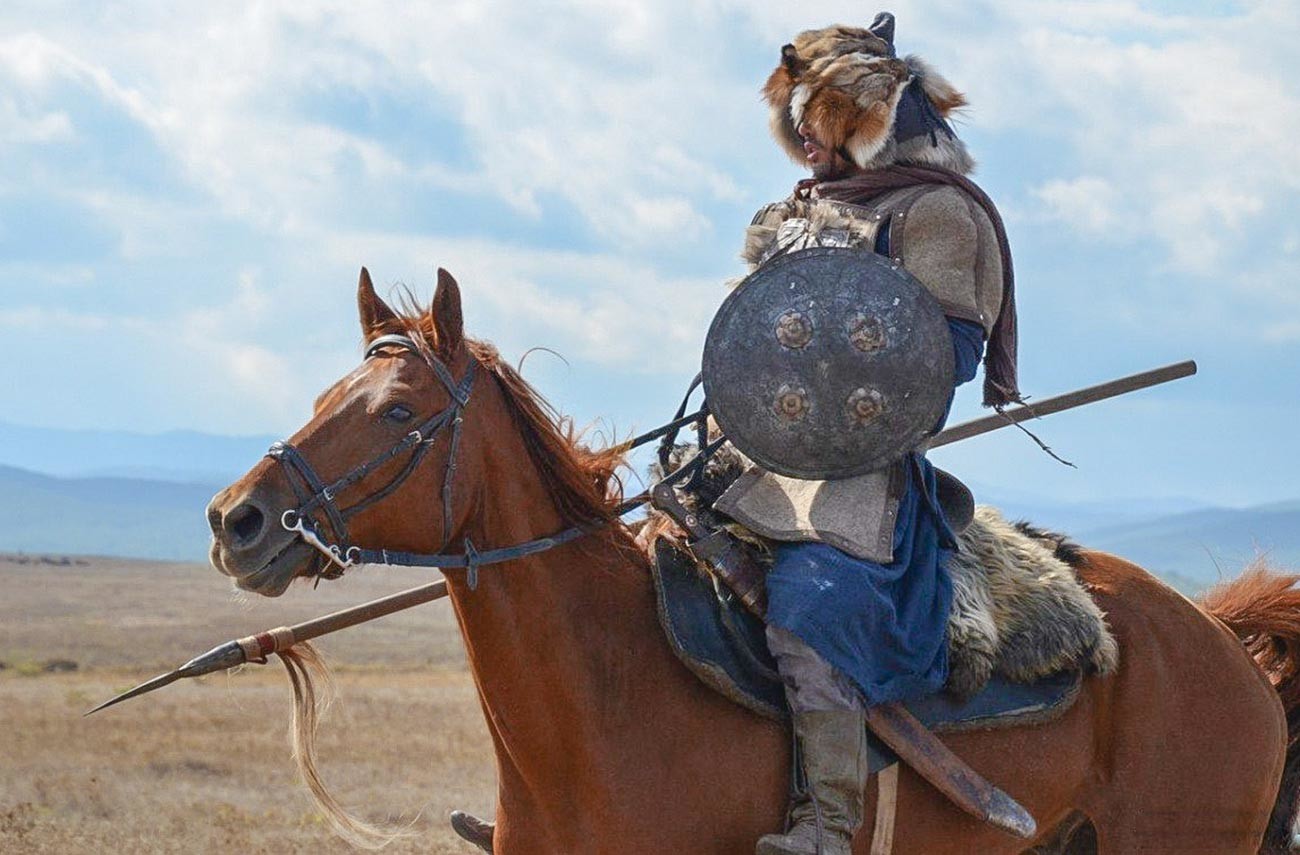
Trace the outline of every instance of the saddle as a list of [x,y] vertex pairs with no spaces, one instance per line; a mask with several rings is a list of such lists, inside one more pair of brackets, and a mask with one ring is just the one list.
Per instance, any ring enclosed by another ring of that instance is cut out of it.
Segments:
[[[664,538],[655,542],[652,571],[660,621],[669,645],[679,660],[710,688],[756,714],[779,721],[789,717],[783,687],[767,645],[762,621],[745,609],[729,591],[698,570],[691,555]],[[1084,669],[1077,667],[1060,670],[1030,683],[1017,683],[1002,675],[993,675],[983,689],[966,699],[948,690],[906,705],[910,712],[931,730],[942,733],[1047,723],[1068,711],[1079,694]],[[897,756],[873,736],[870,740],[870,771],[878,771],[899,762]]]

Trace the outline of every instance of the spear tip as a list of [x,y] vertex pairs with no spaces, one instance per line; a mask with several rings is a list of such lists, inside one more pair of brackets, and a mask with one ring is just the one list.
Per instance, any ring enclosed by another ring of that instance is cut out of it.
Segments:
[[184,676],[183,669],[178,669],[158,676],[138,685],[83,713],[83,717],[86,717],[118,703],[165,686]]

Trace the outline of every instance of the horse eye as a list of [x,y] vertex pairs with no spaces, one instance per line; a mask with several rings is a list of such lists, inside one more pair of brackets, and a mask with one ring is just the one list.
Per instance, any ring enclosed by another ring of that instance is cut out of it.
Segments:
[[386,420],[397,423],[403,423],[410,420],[413,415],[412,411],[406,407],[400,404],[392,407],[384,413],[383,418]]

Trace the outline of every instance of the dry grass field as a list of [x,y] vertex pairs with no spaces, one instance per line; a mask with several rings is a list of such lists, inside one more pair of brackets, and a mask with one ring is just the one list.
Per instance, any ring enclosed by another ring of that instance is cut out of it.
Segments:
[[[296,778],[286,741],[290,695],[286,677],[277,663],[180,683],[83,719],[85,709],[224,640],[266,627],[292,622],[430,580],[410,571],[365,571],[315,589],[298,585],[277,601],[236,597],[227,582],[206,566],[86,558],[64,566],[0,555],[0,739],[0,853],[251,853],[346,852],[349,848],[332,837]],[[384,851],[452,853],[475,852],[451,833],[445,819],[453,807],[491,815],[495,785],[491,749],[448,602],[437,602],[333,636],[320,645],[336,669],[340,698],[321,729],[321,773],[343,803],[370,819],[413,823],[414,836]],[[55,659],[77,663],[74,672],[47,672],[44,666]]]

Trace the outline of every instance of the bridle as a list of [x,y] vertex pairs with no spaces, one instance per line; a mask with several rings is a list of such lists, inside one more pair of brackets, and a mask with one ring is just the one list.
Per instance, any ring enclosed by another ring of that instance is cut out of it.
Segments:
[[[446,365],[436,356],[424,351],[408,336],[393,334],[377,337],[364,351],[367,360],[384,348],[397,347],[414,353],[427,363],[451,396],[451,402],[385,451],[360,464],[327,485],[301,452],[286,440],[274,443],[266,454],[281,465],[299,504],[281,513],[280,525],[320,552],[328,562],[318,576],[335,579],[354,566],[368,564],[415,567],[466,568],[469,589],[476,589],[478,568],[540,553],[577,539],[609,520],[595,520],[543,537],[509,546],[480,551],[467,536],[463,540],[463,553],[422,553],[366,548],[350,543],[347,520],[393,493],[413,473],[439,434],[450,425],[451,440],[441,493],[446,549],[452,535],[453,491],[464,408],[469,404],[477,364],[472,358],[463,378],[457,382]],[[404,467],[387,483],[347,507],[339,507],[338,498],[380,467],[407,451],[412,453]],[[703,421],[704,410],[684,416],[685,402],[672,422],[622,444],[627,450],[663,436],[668,443],[684,425]],[[616,519],[650,501],[644,494],[614,507],[609,519]],[[334,542],[325,539],[312,516],[320,510],[333,534]]]
[[[277,441],[266,454],[281,464],[299,503],[298,507],[282,512],[280,522],[285,529],[295,533],[324,554],[333,570],[321,573],[327,578],[336,577],[354,564],[367,562],[361,560],[362,548],[349,544],[348,519],[391,494],[413,473],[439,434],[450,424],[452,433],[451,448],[442,492],[444,531],[450,534],[452,511],[452,489],[464,407],[468,404],[473,385],[475,364],[472,359],[464,376],[458,383],[441,360],[421,350],[411,338],[399,335],[383,335],[371,342],[364,353],[367,360],[387,347],[399,347],[418,355],[429,365],[451,396],[451,403],[411,431],[387,450],[360,464],[332,483],[326,484],[298,449],[286,441]],[[339,508],[338,497],[377,469],[407,451],[412,453],[405,466],[384,485],[346,508]],[[337,543],[326,542],[312,521],[312,515],[318,510],[322,511]]]

